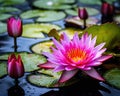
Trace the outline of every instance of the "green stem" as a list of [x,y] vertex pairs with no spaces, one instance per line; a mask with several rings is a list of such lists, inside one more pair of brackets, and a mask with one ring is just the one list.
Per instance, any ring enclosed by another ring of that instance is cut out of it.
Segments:
[[15,85],[18,85],[19,82],[17,77],[15,80]]
[[83,22],[83,29],[87,28],[86,27],[86,19],[84,19]]
[[17,37],[14,37],[14,52],[17,52]]

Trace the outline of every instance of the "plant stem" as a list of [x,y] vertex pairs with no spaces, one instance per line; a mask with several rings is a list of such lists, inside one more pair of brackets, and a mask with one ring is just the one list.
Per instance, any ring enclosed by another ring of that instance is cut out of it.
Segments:
[[17,52],[17,37],[14,37],[14,52]]
[[83,29],[87,28],[86,27],[86,19],[84,19],[83,22]]
[[15,80],[15,85],[18,85],[19,82],[17,77]]

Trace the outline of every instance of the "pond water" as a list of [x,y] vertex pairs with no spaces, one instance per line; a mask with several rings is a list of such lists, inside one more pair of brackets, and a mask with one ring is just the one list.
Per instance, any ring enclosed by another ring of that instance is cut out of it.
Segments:
[[[19,85],[14,86],[16,85],[15,84],[14,80],[7,75],[5,77],[1,78],[0,79],[0,96],[120,96],[120,89],[118,89],[108,84],[106,83],[108,82],[100,82],[91,78],[81,78],[80,76],[80,82],[78,82],[69,86],[57,88],[53,88],[39,87],[33,85],[29,83],[26,79],[26,75],[31,74],[29,73],[25,73],[25,75],[21,78],[19,80]],[[30,47],[34,44],[45,41],[49,40],[50,38],[46,36],[46,38],[33,38],[19,37],[17,40],[18,44],[18,48],[17,51],[20,52],[28,52],[32,53],[31,49]],[[12,52],[14,51],[13,44],[13,38],[8,36],[7,32],[0,34],[0,55],[10,52]],[[32,5],[32,2],[35,0],[25,0],[27,1],[23,4],[18,5],[14,5],[14,7],[21,9],[23,11],[25,11],[29,9],[31,10],[33,9],[37,9],[36,7]],[[65,22],[62,18],[62,20],[54,21],[55,22],[50,22],[48,23],[55,24],[56,24],[62,27],[63,28],[65,28]],[[33,19],[24,19],[23,22],[25,24],[31,23],[35,23],[37,22]],[[97,5],[99,6],[94,5],[93,7],[100,9],[98,8],[101,6]],[[100,14],[99,14],[95,16],[99,18]],[[17,93],[16,94],[12,94],[13,91]],[[6,20],[3,20],[3,22],[6,22]],[[81,5],[83,4],[79,4],[77,5]],[[19,13],[16,14],[19,15]],[[17,13],[12,13],[15,14]],[[83,5],[85,5],[84,3]],[[11,4],[10,6],[12,6]]]

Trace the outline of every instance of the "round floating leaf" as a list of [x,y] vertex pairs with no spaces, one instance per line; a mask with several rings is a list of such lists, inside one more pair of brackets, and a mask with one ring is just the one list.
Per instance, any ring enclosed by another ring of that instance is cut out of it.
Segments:
[[8,14],[0,13],[0,20],[5,20],[11,17],[13,15]]
[[74,6],[68,4],[74,3],[75,0],[38,0],[33,3],[33,4],[35,7],[47,9],[68,9],[73,7]]
[[46,70],[42,69],[43,70],[39,70],[39,73],[42,73],[38,75],[37,73],[37,75],[33,74],[27,76],[27,80],[30,81],[28,82],[36,86],[52,87],[57,87],[68,86],[78,81],[77,79],[73,78],[70,80],[64,83],[58,83],[58,81],[61,75],[61,72],[53,72],[55,71],[48,69],[50,70]]
[[115,68],[115,69],[110,70],[104,74],[104,77],[108,83],[118,88],[120,88],[120,69]]
[[16,8],[12,7],[0,7],[0,13],[11,12],[20,12],[20,10]]
[[107,24],[98,25],[94,25],[86,29],[84,32],[88,32],[88,33],[93,35],[94,36],[92,37],[97,36],[97,44],[99,44],[105,42],[106,43],[105,46],[106,48],[107,46],[108,50],[115,48],[114,47],[119,45],[120,39],[119,40],[120,36],[120,28],[117,24],[113,23],[105,23]]
[[[85,7],[89,15],[89,16],[94,15],[100,14],[99,13],[99,11],[97,9],[88,7]],[[78,16],[78,8],[73,8],[75,9],[70,9],[64,11],[67,13],[67,14],[75,16]],[[82,8],[81,6],[80,8]]]
[[[78,27],[83,26],[83,20],[81,20],[77,15],[76,17],[68,18],[65,20],[67,22],[65,23],[69,25],[67,26],[78,26],[76,27],[80,26]],[[89,17],[86,21],[86,26],[88,26],[88,27],[92,25],[96,25],[97,24],[99,20],[97,18],[93,17]]]
[[[25,72],[28,72],[33,71],[39,69],[37,66],[39,64],[45,63],[46,62],[46,58],[44,56],[36,54],[32,54],[24,52],[22,53],[17,53],[15,54],[20,54],[25,68]],[[1,54],[0,58],[3,58],[1,59],[0,60],[7,60],[9,55],[11,54],[9,52],[8,54],[2,55]]]
[[120,24],[120,15],[118,15],[114,17],[114,21]]
[[75,33],[78,32],[78,34],[82,34],[82,30],[74,28],[65,28],[67,29],[60,30],[60,33],[61,35],[64,31],[69,37],[70,38],[72,39]]
[[[101,0],[78,0],[79,2],[87,4],[100,4],[98,5],[102,4]],[[111,4],[115,1],[117,0],[103,0]]]
[[7,27],[6,23],[4,23],[0,22],[0,34],[6,32],[7,32]]
[[78,0],[79,2],[87,4],[101,4],[101,1],[99,0]]
[[7,62],[3,61],[0,61],[0,78],[6,75],[7,73]]
[[23,12],[21,15],[21,17],[25,19],[29,18],[38,17],[36,20],[36,21],[43,22],[47,22],[56,21],[62,19],[66,16],[64,12],[58,11],[53,11],[39,10],[28,10],[30,11]]
[[36,44],[31,47],[31,50],[35,53],[41,54],[43,52],[51,52],[50,46],[54,45],[53,44],[53,42],[51,41],[44,41],[46,42],[41,42]]
[[27,0],[0,0],[0,3],[1,1],[3,6],[10,5],[14,5],[23,3]]
[[[26,24],[26,25],[23,25],[23,34],[22,35],[23,37],[29,37],[29,38],[44,38],[44,36],[43,33],[49,33],[50,30],[54,28],[58,30],[61,29],[59,26],[56,25],[53,25],[53,24],[44,24],[42,23],[42,24],[38,24],[36,23],[36,24]],[[44,32],[42,33],[42,32]]]

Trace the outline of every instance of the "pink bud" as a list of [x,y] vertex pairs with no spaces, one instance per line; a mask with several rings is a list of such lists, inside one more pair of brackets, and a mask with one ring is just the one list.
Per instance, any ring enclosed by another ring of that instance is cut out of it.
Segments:
[[21,57],[19,54],[17,59],[15,55],[16,54],[11,54],[8,58],[8,64],[7,68],[8,74],[9,76],[16,79],[22,77],[24,74],[24,68],[23,63],[21,59]]
[[101,7],[101,11],[102,15],[108,16],[113,14],[114,12],[114,7],[108,3],[104,2]]
[[17,18],[17,19],[13,17],[10,17],[7,21],[7,29],[9,36],[16,37],[18,37],[22,35],[22,22],[20,18]]
[[80,19],[86,20],[88,18],[88,14],[85,8],[81,9],[79,7],[78,11],[78,15]]

